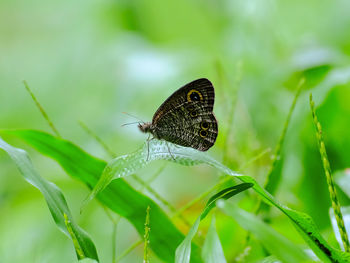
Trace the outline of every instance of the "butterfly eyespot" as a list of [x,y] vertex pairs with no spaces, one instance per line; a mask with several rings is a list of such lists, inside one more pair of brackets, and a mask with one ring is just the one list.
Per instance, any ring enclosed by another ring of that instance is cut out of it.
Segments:
[[198,91],[194,89],[190,90],[187,94],[187,100],[188,102],[197,101],[203,100],[203,98],[202,94]]
[[201,130],[199,133],[199,135],[203,138],[205,138],[208,134],[208,132],[204,130]]
[[201,121],[200,127],[204,130],[208,130],[209,128],[209,123],[204,121],[202,123]]
[[192,111],[196,108],[195,107],[191,105],[187,107],[187,110],[191,112]]
[[197,111],[194,110],[190,112],[190,116],[194,118],[195,117],[197,117],[198,113],[197,115]]

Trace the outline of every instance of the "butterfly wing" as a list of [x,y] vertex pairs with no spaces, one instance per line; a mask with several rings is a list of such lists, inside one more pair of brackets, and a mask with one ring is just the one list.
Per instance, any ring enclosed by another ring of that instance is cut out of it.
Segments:
[[214,98],[215,100],[214,88],[210,81],[206,79],[199,79],[185,85],[175,92],[162,104],[154,115],[152,122],[154,129],[154,134],[157,138],[166,140],[176,144],[197,149],[203,151],[208,150],[215,142],[218,132],[217,122],[213,112]]
[[214,88],[212,84],[209,80],[205,78],[201,78],[193,81],[187,84],[180,88],[176,91],[166,100],[162,104],[155,113],[153,117],[152,123],[156,123],[159,119],[163,117],[167,114],[175,108],[173,107],[178,107],[186,103],[186,102],[195,101],[201,100],[202,103],[209,107],[212,112],[213,108],[215,95],[214,92]]

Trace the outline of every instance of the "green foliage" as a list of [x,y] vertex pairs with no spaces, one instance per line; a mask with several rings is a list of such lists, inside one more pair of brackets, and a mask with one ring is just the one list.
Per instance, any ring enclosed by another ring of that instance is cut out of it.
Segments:
[[336,190],[328,158],[323,137],[321,125],[318,120],[316,115],[314,103],[312,99],[312,95],[310,93],[310,105],[315,126],[317,131],[316,134],[317,140],[325,174],[327,181],[330,196],[332,205],[339,229],[342,239],[345,251],[350,252],[350,245],[342,214],[341,209]]
[[205,241],[203,245],[202,252],[202,257],[204,261],[205,262],[209,263],[222,262],[226,262],[223,249],[218,235],[216,230],[215,223],[215,216],[213,216],[212,219],[210,227],[207,233]]
[[[150,214],[150,226],[152,230],[150,232],[150,247],[156,254],[160,258],[166,261],[173,261],[175,256],[175,249],[184,237],[166,215],[164,211],[152,200],[134,189],[122,179],[112,181],[102,192],[96,195],[100,202],[116,213],[125,218],[133,225],[142,237],[144,234],[144,225],[147,207],[149,206],[152,212]],[[31,130],[14,130],[10,131],[1,131],[4,133],[14,135],[24,140],[43,154],[48,156],[57,161],[70,176],[81,181],[91,188],[93,188],[106,165],[105,162],[90,155],[82,150],[71,142],[53,136],[43,132]],[[192,259],[194,263],[200,261],[200,249],[193,244]]]
[[[191,149],[179,148],[170,146],[171,154],[165,150],[164,142],[154,142],[153,146],[150,146],[150,157],[155,153],[155,157],[149,158],[163,158],[171,161],[178,162],[188,165],[200,162],[208,164],[213,166],[222,172],[235,177],[246,183],[253,184],[252,188],[259,194],[264,202],[274,206],[284,213],[292,222],[313,251],[324,261],[335,260],[346,262],[350,260],[349,256],[331,247],[322,237],[312,219],[306,214],[290,209],[276,201],[275,198],[258,185],[252,177],[238,174],[211,158],[206,154]],[[113,181],[109,184],[105,186],[103,191],[97,193],[98,199],[108,207],[119,214],[125,217],[143,234],[143,217],[138,215],[145,213],[148,205],[152,208],[151,223],[159,226],[150,232],[151,247],[159,257],[170,258],[174,256],[174,247],[182,239],[180,234],[155,203],[146,197],[134,191],[121,178]],[[12,134],[24,140],[42,153],[51,157],[60,163],[67,173],[86,183],[91,187],[98,182],[98,168],[101,173],[105,164],[101,161],[94,158],[81,150],[73,144],[69,142],[42,132],[30,130],[18,130],[16,131],[2,131],[3,133]],[[112,170],[118,173],[118,167],[125,175],[139,168],[144,163],[147,155],[144,149],[142,152],[138,151],[120,159],[114,159]],[[198,250],[194,250],[193,259],[196,260],[196,254]],[[122,166],[118,165],[115,160],[121,160]],[[178,159],[172,159],[172,155],[178,157]],[[128,160],[134,160],[129,163]],[[199,224],[198,220],[195,225]]]
[[[244,191],[253,186],[253,184],[247,183],[242,183],[242,184],[227,188],[221,191],[210,198],[207,203],[204,209],[191,228],[185,238],[177,248],[176,251],[175,263],[189,263],[191,256],[191,246],[192,240],[196,234],[201,220],[203,220],[207,215],[216,205],[216,201],[220,199],[228,199],[235,195],[239,194],[240,192]],[[215,249],[215,246],[219,246],[221,247],[220,243],[216,243],[214,246],[209,249]],[[217,262],[226,262],[221,260],[223,258],[216,258]],[[209,260],[209,257],[203,257],[204,261]],[[208,253],[208,246],[206,249],[206,253]],[[222,249],[217,249],[221,252]]]
[[78,259],[90,258],[98,261],[98,258],[95,246],[90,237],[75,223],[73,219],[65,198],[59,188],[54,184],[41,177],[34,168],[28,155],[24,150],[16,148],[8,144],[0,137],[0,148],[7,152],[8,154],[14,162],[25,179],[27,181],[35,187],[39,189],[44,196],[52,216],[56,224],[61,231],[72,239]]
[[150,226],[150,206],[148,206],[146,212],[145,228],[144,239],[144,254],[143,261],[144,263],[148,263],[150,262],[149,257],[149,253],[148,249],[150,241],[149,239],[149,235],[150,229],[151,231],[149,224]]
[[[342,233],[341,234],[340,229],[338,226],[338,222],[333,209],[330,208],[329,211],[330,216],[333,229],[335,235],[338,242],[343,250],[344,250],[344,245]],[[350,207],[341,207],[341,210],[343,217],[345,229],[346,229],[347,233],[349,233],[350,229]]]
[[[305,250],[312,261],[349,262],[335,218],[330,211],[332,204],[323,167],[325,158],[321,158],[307,96],[312,92],[317,106],[317,119],[321,123],[324,149],[335,180],[331,193],[337,192],[337,209],[343,213],[344,227],[348,227],[350,145],[350,36],[346,33],[350,27],[350,2],[342,0],[329,1],[211,0],[198,1],[178,0],[160,1],[78,1],[2,0],[0,4],[0,129],[4,129],[1,135],[8,144],[27,150],[38,174],[62,189],[70,214],[63,210],[58,218],[65,235],[59,233],[46,201],[48,195],[56,192],[48,189],[43,193],[25,181],[5,152],[0,150],[0,262],[12,263],[23,262],[73,262],[85,249],[74,230],[78,225],[89,233],[98,251],[99,262],[116,263],[139,262],[143,259],[146,211],[149,205],[148,259],[151,263],[174,262],[176,248],[183,242],[193,223],[199,217],[210,197],[243,181],[253,184],[252,189],[232,198],[234,213],[243,212],[234,218],[217,208],[209,213],[216,218],[211,224],[208,216],[198,224],[198,230],[190,244],[192,261],[262,262],[287,261],[292,250]],[[146,136],[138,131],[136,125],[120,126],[135,121],[121,112],[127,112],[149,122],[158,106],[173,92],[184,84],[201,77],[209,78],[215,87],[214,113],[218,121],[219,133],[215,144],[206,155],[170,145],[171,155],[166,145],[152,140],[150,160],[146,156]],[[282,236],[282,240],[289,240],[290,249],[275,247],[273,240]],[[265,237],[253,226],[264,222]],[[299,94],[298,83],[304,78],[305,82]],[[85,258],[82,262],[96,261]]]

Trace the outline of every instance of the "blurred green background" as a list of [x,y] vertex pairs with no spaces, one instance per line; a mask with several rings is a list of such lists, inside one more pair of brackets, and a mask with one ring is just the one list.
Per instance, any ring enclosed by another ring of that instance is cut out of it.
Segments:
[[[328,216],[330,201],[319,155],[308,100],[309,93],[313,92],[332,168],[335,172],[349,167],[350,132],[350,66],[350,2],[345,0],[329,1],[218,0],[122,1],[78,1],[0,0],[0,128],[30,128],[51,131],[25,90],[22,80],[26,80],[34,93],[64,138],[71,140],[92,154],[106,160],[110,159],[100,146],[77,123],[81,121],[102,138],[118,156],[139,149],[147,137],[133,125],[121,127],[123,123],[135,121],[121,112],[128,112],[148,122],[160,104],[175,90],[188,82],[201,77],[209,78],[214,83],[216,94],[215,111],[219,124],[219,135],[217,143],[208,153],[217,159],[224,160],[231,168],[255,177],[262,185],[269,168],[272,153],[280,135],[300,77],[306,77],[306,86],[298,101],[286,136],[281,166],[282,178],[275,194],[282,203],[311,215],[327,240],[337,247]],[[40,191],[25,182],[7,155],[0,151],[0,262],[75,262],[75,256],[72,244],[55,226]],[[84,185],[69,178],[55,162],[39,154],[21,142],[9,137],[12,144],[27,150],[40,174],[60,187],[80,225],[92,235],[102,262],[111,262],[111,240],[112,224],[96,201],[92,202],[83,214],[79,215],[79,206],[89,191]],[[179,208],[218,182],[219,173],[204,166],[184,167],[171,163],[165,164],[166,168],[151,185],[170,203]],[[242,251],[243,230],[223,214],[218,220],[219,232],[227,258],[232,260]],[[138,239],[137,233],[127,221],[121,220],[117,237],[117,255]],[[272,225],[295,242],[303,243],[285,216],[273,209]],[[164,163],[157,162],[137,173],[144,179],[150,178]],[[139,247],[121,262],[141,262],[143,247]],[[204,202],[187,211],[186,216],[192,223],[200,212]],[[244,164],[266,149],[272,150],[248,166]],[[339,189],[342,205],[349,205],[349,200]],[[253,206],[257,199],[252,195],[248,201]],[[129,178],[129,182],[138,189],[142,187]],[[205,220],[203,232],[209,222]]]

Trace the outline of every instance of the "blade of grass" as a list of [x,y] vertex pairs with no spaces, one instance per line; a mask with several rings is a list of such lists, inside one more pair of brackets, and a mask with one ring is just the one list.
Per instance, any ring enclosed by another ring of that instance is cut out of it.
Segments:
[[314,102],[312,98],[312,94],[310,94],[310,105],[313,119],[316,130],[316,136],[318,144],[322,162],[325,173],[332,206],[341,236],[345,251],[350,253],[350,245],[349,240],[346,229],[344,223],[339,201],[338,199],[336,190],[330,166],[323,137],[322,128],[320,123],[318,120],[315,110]]
[[[227,113],[228,119],[226,120],[227,128],[225,132],[224,141],[223,146],[224,144],[223,153],[223,162],[226,166],[229,159],[229,147],[231,144],[229,143],[230,139],[230,135],[232,135],[232,129],[234,121],[234,115],[237,103],[238,93],[242,79],[243,75],[243,62],[239,60],[236,64],[236,72],[234,81],[231,89],[227,89],[225,98],[229,98],[226,105],[230,109],[227,109],[228,115]],[[223,78],[227,79],[227,77],[222,68],[222,73],[220,76]]]
[[23,83],[27,91],[30,95],[40,112],[48,124],[55,134],[56,136],[61,137],[58,131],[54,125],[51,121],[44,109],[34,95],[26,81],[24,79]]
[[211,224],[208,231],[203,247],[202,252],[202,257],[205,263],[218,263],[220,262],[225,263],[226,261],[219,237],[216,231],[215,222],[215,216],[213,215]]
[[[184,236],[174,225],[154,201],[134,189],[121,178],[110,183],[105,190],[97,195],[97,199],[111,210],[124,217],[132,224],[138,232],[141,237],[144,233],[144,216],[142,211],[146,211],[148,204],[151,208],[150,221],[156,226],[150,233],[150,238],[151,242],[150,247],[155,254],[161,259],[166,262],[174,262],[175,250],[179,243],[183,240]],[[23,140],[43,154],[52,158],[58,162],[69,175],[76,179],[81,181],[91,189],[95,186],[103,170],[107,163],[88,154],[75,145],[68,141],[40,131],[28,130],[0,130],[0,132],[15,136]],[[200,255],[200,249],[193,243],[192,262],[201,262]]]
[[[332,225],[333,230],[335,234],[337,240],[340,245],[341,248],[344,249],[344,247],[337,223],[336,216],[335,218],[334,210],[330,208],[329,211],[329,213]],[[345,227],[347,231],[350,231],[350,208],[349,206],[347,207],[341,207],[341,209],[343,216]]]
[[7,152],[16,165],[26,181],[27,181],[39,190],[43,195],[47,203],[48,207],[55,222],[59,229],[65,234],[72,239],[78,259],[90,258],[98,261],[98,258],[95,246],[91,239],[74,221],[67,204],[66,200],[61,191],[57,186],[41,177],[35,169],[28,155],[24,150],[16,148],[8,144],[0,137],[0,148]]
[[67,215],[66,213],[63,214],[64,218],[66,227],[69,234],[73,242],[75,249],[76,253],[80,256],[77,257],[81,259],[85,258],[84,252],[81,246],[77,237],[74,232],[73,227],[70,220]]
[[[188,209],[192,206],[199,202],[206,197],[215,191],[221,188],[225,185],[230,181],[233,181],[233,177],[228,176],[221,178],[220,182],[215,185],[195,198],[179,209],[177,211],[173,216],[174,217],[180,216],[184,211]],[[267,153],[270,152],[270,148],[268,148],[252,158],[242,165],[239,169],[240,170],[241,170],[248,166],[252,163],[260,158]]]
[[146,212],[145,226],[144,243],[144,254],[143,261],[144,263],[148,263],[150,262],[149,257],[149,247],[150,239],[149,241],[150,225],[150,206],[148,206]]
[[[285,121],[283,129],[278,142],[275,149],[272,162],[268,173],[265,180],[264,187],[267,191],[273,195],[276,191],[279,183],[281,179],[281,171],[282,167],[281,152],[289,125],[296,103],[303,87],[305,82],[303,77],[299,82],[297,86],[297,90],[295,94],[294,99],[291,106],[290,106],[286,121]],[[262,210],[268,210],[268,206],[264,205],[260,200],[256,213],[258,213]]]
[[101,138],[90,129],[88,128],[86,124],[81,121],[78,121],[79,124],[86,133],[94,139],[95,139],[96,142],[98,142],[107,154],[111,157],[116,157],[116,155],[108,146]]
[[242,184],[227,188],[211,197],[208,201],[204,209],[191,228],[185,238],[177,248],[176,251],[175,263],[186,263],[190,262],[191,252],[191,244],[194,237],[198,230],[199,224],[216,205],[216,201],[220,199],[228,199],[237,194],[248,189],[253,186],[253,184],[247,183],[242,183]]
[[[121,178],[132,174],[137,170],[145,166],[155,160],[160,160],[162,159],[171,161],[188,166],[203,163],[207,163],[217,167],[222,166],[221,164],[204,153],[191,148],[181,147],[168,143],[163,141],[152,140],[146,143],[145,143],[143,147],[134,153],[118,157],[111,160],[104,169],[102,175],[94,188],[89,195],[84,201],[81,210],[99,193],[115,178]],[[236,173],[231,174],[235,176],[240,175]],[[224,170],[228,169],[225,166]]]

